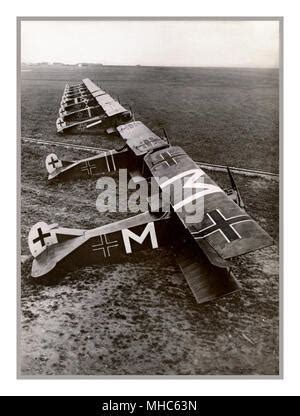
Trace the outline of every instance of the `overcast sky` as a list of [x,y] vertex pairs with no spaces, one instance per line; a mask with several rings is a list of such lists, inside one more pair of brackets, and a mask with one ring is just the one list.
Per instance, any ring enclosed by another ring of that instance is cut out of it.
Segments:
[[121,65],[185,66],[236,67],[277,67],[279,60],[279,23],[275,21],[190,21],[23,21],[21,25],[21,56],[22,62],[43,62],[41,61],[70,63],[87,62]]

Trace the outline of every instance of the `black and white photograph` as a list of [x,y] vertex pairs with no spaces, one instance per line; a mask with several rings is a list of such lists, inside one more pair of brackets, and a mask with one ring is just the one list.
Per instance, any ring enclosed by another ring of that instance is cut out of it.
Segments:
[[19,239],[18,378],[154,377],[282,377],[280,316],[281,312],[280,240],[281,128],[282,18],[43,18],[18,18],[18,120],[19,196]]

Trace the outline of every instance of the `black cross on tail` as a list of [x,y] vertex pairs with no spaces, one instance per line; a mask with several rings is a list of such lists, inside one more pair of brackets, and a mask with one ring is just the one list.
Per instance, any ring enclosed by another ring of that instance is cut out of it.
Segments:
[[210,226],[206,227],[201,230],[192,232],[193,236],[197,239],[201,239],[206,237],[216,232],[220,232],[227,241],[227,242],[231,242],[236,240],[242,238],[232,225],[242,222],[252,220],[248,215],[240,215],[229,218],[225,218],[221,212],[217,209],[206,214],[210,220],[212,224]]
[[33,238],[33,242],[34,244],[40,241],[42,246],[43,247],[44,247],[46,243],[45,242],[45,238],[49,237],[52,235],[48,232],[49,233],[44,233],[44,235],[41,228],[39,228],[37,229],[38,235],[34,240]]

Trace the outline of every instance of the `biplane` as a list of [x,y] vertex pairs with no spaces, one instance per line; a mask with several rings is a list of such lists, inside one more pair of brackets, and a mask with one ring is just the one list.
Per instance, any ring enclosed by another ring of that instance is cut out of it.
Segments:
[[114,132],[116,127],[132,120],[133,118],[132,112],[123,107],[120,103],[87,78],[82,80],[82,83],[72,86],[66,85],[64,91],[61,102],[61,106],[59,110],[59,116],[56,122],[57,133],[94,133],[105,132],[110,134]]
[[[59,159],[55,153],[46,156],[46,167],[51,181],[79,178],[91,178],[126,167],[133,178],[154,178],[158,185],[160,199],[168,189],[171,209],[164,212],[163,204],[158,208],[153,206],[149,200],[149,210],[126,219],[88,230],[67,228],[54,224],[39,222],[31,228],[28,238],[29,247],[33,256],[32,273],[33,278],[50,278],[87,265],[105,265],[124,260],[129,255],[133,255],[143,250],[167,247],[174,255],[197,302],[203,303],[234,292],[240,289],[240,285],[232,273],[232,258],[273,244],[273,239],[246,212],[238,189],[230,172],[230,177],[233,187],[231,191],[225,192],[203,171],[181,147],[171,145],[166,138],[156,134],[140,121],[133,121],[116,128],[124,143],[123,149],[106,152],[79,161],[66,161]],[[203,201],[203,213],[200,220],[194,223],[188,223],[184,205],[197,200]],[[191,188],[192,192],[189,197],[178,201],[176,193],[186,187]]]

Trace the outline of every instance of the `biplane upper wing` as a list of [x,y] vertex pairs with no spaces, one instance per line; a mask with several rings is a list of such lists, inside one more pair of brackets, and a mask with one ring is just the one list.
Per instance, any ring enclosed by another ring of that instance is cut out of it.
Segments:
[[102,108],[108,117],[128,111],[119,103],[119,102],[114,99],[108,94],[105,94],[95,97],[98,103]]
[[136,156],[140,156],[146,154],[148,151],[167,146],[167,144],[162,138],[158,136],[154,133],[146,126],[142,122],[138,121],[134,121],[117,127],[117,130],[120,136],[125,140],[128,147],[133,151]]
[[[215,254],[223,259],[235,257],[273,244],[273,240],[249,215],[230,199],[220,187],[178,146],[166,148],[145,156],[145,161],[153,176],[157,179],[164,194],[167,190],[170,194],[171,204],[175,212],[194,239],[212,261]],[[185,209],[187,205],[197,201],[202,203],[202,213],[194,223],[191,216]],[[184,193],[187,189],[191,190],[185,198]]]
[[92,96],[96,97],[97,96],[104,94],[105,94],[105,90],[104,92],[100,87],[93,83],[90,79],[86,78],[82,80],[83,83]]

